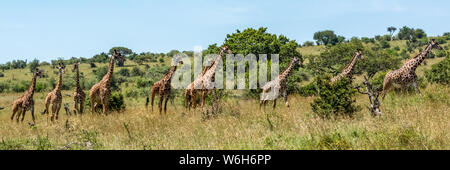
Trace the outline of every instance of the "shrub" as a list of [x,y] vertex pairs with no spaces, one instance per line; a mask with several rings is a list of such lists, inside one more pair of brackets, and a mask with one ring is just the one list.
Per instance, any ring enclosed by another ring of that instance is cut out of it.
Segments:
[[355,100],[352,98],[355,94],[355,90],[351,86],[350,80],[345,77],[331,85],[329,80],[329,76],[320,76],[316,78],[318,90],[319,88],[318,93],[319,97],[314,100],[311,104],[313,112],[324,118],[328,118],[332,116],[344,115],[347,116],[352,117],[355,113],[361,109],[360,107],[355,105]]
[[96,64],[93,62],[91,62],[90,65],[91,68],[96,68]]
[[0,71],[0,77],[4,77],[4,73],[1,73]]
[[131,76],[144,76],[142,75],[146,74],[137,67],[133,67],[133,68],[131,72]]
[[118,92],[113,92],[110,97],[109,102],[109,108],[110,110],[119,111],[125,110],[125,107],[124,98],[122,94]]
[[9,88],[9,84],[8,83],[0,82],[0,93],[6,92]]
[[[118,112],[125,110],[126,106],[125,104],[123,95],[119,92],[112,92],[109,99],[109,107],[108,107],[110,111],[120,111]],[[85,101],[86,106],[91,107],[90,104],[90,100],[89,95],[87,95]],[[100,106],[99,104],[95,110],[101,112],[102,108],[101,104]]]
[[15,92],[25,92],[28,88],[29,87],[28,82],[24,81],[19,81],[21,82],[16,83],[11,86],[12,91]]
[[298,93],[302,96],[312,96],[317,95],[317,86],[316,82],[312,82],[304,86],[302,86],[298,89]]
[[425,77],[426,77],[428,81],[436,83],[445,84],[449,84],[450,80],[450,58],[446,58],[446,59],[438,63],[434,64],[430,70],[425,71]]
[[122,76],[129,77],[130,76],[130,72],[129,69],[125,68],[123,68],[119,70],[118,74],[120,74]]

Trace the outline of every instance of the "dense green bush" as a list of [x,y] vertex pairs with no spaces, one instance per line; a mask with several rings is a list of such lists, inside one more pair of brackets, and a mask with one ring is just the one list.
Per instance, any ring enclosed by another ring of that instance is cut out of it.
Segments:
[[133,67],[132,71],[131,72],[131,76],[134,76],[132,77],[137,76],[144,76],[142,75],[146,74],[137,67]]
[[110,97],[109,102],[109,109],[115,111],[120,111],[125,110],[125,104],[123,95],[119,92],[113,92]]
[[298,88],[298,93],[302,96],[312,96],[317,95],[317,86],[316,82],[313,81],[306,85],[302,86]]
[[4,77],[4,73],[1,73],[0,71],[0,77]]
[[29,85],[29,82],[25,81],[22,81],[14,83],[11,87],[11,90],[14,92],[24,92],[28,89]]
[[125,68],[123,68],[119,70],[118,74],[122,76],[129,77],[130,76],[130,72],[129,69]]
[[0,93],[2,93],[8,91],[9,88],[9,84],[8,83],[0,82]]
[[347,116],[352,117],[355,113],[361,109],[359,106],[355,105],[355,99],[353,98],[355,94],[355,90],[352,88],[350,80],[345,77],[331,85],[329,79],[331,78],[328,76],[320,76],[316,79],[318,90],[318,98],[314,99],[313,104],[311,102],[312,110],[321,117],[328,118],[332,116],[344,115]]
[[425,71],[425,77],[426,77],[428,81],[443,84],[449,84],[450,80],[450,58],[447,57],[446,59],[440,62],[433,65],[432,66],[431,70],[429,70]]

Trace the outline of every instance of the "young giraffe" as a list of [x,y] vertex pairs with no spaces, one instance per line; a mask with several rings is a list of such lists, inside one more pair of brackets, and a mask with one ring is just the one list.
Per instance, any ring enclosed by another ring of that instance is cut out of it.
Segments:
[[399,69],[388,72],[385,77],[383,84],[383,90],[381,94],[382,99],[384,99],[386,93],[390,90],[395,87],[401,87],[403,92],[404,91],[408,89],[407,88],[411,85],[413,86],[416,92],[420,93],[420,92],[417,86],[417,76],[415,72],[416,68],[425,60],[425,58],[431,51],[434,48],[441,50],[444,49],[433,39],[431,39],[431,40],[425,49],[416,56],[413,58],[405,62],[403,66]]
[[16,119],[17,123],[18,122],[21,115],[22,117],[21,121],[23,122],[25,115],[26,111],[31,111],[32,118],[33,122],[33,124],[35,124],[34,107],[34,101],[33,97],[35,89],[36,82],[37,76],[42,77],[42,71],[38,69],[34,72],[32,80],[30,85],[28,89],[25,93],[25,94],[20,97],[14,101],[12,109],[13,113],[12,112],[11,120],[13,120],[16,113],[18,111]]
[[51,121],[53,121],[56,114],[56,120],[58,119],[59,113],[62,103],[62,96],[61,92],[62,82],[62,75],[65,71],[65,66],[61,63],[60,62],[58,67],[59,73],[58,72],[59,77],[59,80],[54,90],[49,93],[48,94],[45,100],[45,109],[42,113],[41,111],[42,114],[47,114],[47,119],[48,121],[49,106],[51,103],[52,107],[52,112]]
[[301,62],[298,57],[294,57],[288,66],[278,77],[271,81],[267,83],[262,87],[262,91],[260,99],[260,110],[262,105],[264,105],[265,106],[268,100],[273,100],[273,109],[275,109],[276,105],[276,101],[280,93],[280,92],[284,99],[285,103],[286,106],[289,107],[288,99],[287,94],[287,88],[286,84],[287,78],[290,74],[294,68],[295,64],[297,64],[301,65]]
[[[162,111],[162,104],[164,101],[164,111],[166,114],[168,100],[171,93],[171,80],[177,68],[178,63],[179,64],[183,64],[182,59],[181,57],[175,57],[172,62],[172,66],[168,73],[166,73],[162,79],[154,83],[151,90],[151,101],[152,113],[153,111],[153,107],[155,95],[159,95],[160,96],[159,109],[160,115]],[[147,96],[146,108],[148,105],[149,100]]]
[[[209,91],[212,90],[215,98],[217,99],[217,97],[215,91],[214,83],[212,83],[213,78],[214,80],[215,73],[217,69],[218,63],[222,61],[222,58],[225,53],[227,54],[231,54],[232,53],[227,46],[224,46],[220,48],[220,49],[218,57],[213,61],[209,67],[205,67],[202,71],[200,75],[190,84],[186,87],[185,94],[186,106],[190,109],[191,105],[194,109],[196,107],[195,100],[196,102],[197,92],[201,92],[202,96],[201,97],[201,107],[203,107],[206,96]],[[200,85],[201,89],[197,89],[194,87],[199,87]]]
[[361,50],[358,50],[354,55],[350,61],[350,63],[344,68],[340,74],[336,76],[331,79],[331,84],[333,84],[335,83],[342,78],[344,78],[345,77],[350,79],[351,82],[352,78],[352,73],[358,60],[360,59],[364,59],[364,57]]
[[74,113],[77,114],[82,114],[84,110],[84,102],[86,95],[83,90],[80,86],[79,77],[79,62],[76,62],[74,65],[73,70],[77,71],[76,72],[76,86],[75,91],[73,95],[74,99]]
[[103,77],[101,81],[93,86],[90,90],[89,97],[90,95],[90,100],[91,112],[94,113],[96,107],[101,104],[102,106],[103,114],[106,115],[108,111],[109,103],[109,98],[111,94],[111,82],[115,63],[115,59],[124,57],[116,50],[115,49],[111,55],[107,74]]

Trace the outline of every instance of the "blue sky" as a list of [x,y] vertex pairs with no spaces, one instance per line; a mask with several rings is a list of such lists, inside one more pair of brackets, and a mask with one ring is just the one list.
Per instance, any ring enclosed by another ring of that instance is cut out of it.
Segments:
[[373,36],[387,33],[386,28],[390,26],[400,27],[405,26],[424,29],[428,35],[440,35],[445,32],[450,32],[450,13],[447,9],[450,5],[450,1],[444,0],[425,1],[411,0],[330,0],[301,1],[279,0],[275,1],[261,0],[191,0],[187,1],[175,0],[156,1],[150,0],[74,0],[70,1],[52,0],[13,0],[15,1],[0,1],[0,64],[15,59],[32,59],[36,58],[42,61],[47,61],[60,57],[64,58],[77,57],[90,57],[103,51],[107,51],[114,46],[125,46],[136,52],[167,52],[173,49],[184,50],[193,50],[195,45],[201,45],[204,49],[210,44],[223,42],[227,34],[250,27],[268,27],[269,33],[282,34],[301,43],[311,39],[315,31],[330,29],[347,38],[354,36]]

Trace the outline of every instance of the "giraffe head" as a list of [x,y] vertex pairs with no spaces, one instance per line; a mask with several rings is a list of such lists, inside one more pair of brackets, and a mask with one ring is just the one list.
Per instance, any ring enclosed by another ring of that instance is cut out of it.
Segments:
[[300,59],[298,59],[300,58],[296,56],[293,58],[293,62],[294,64],[297,63],[299,65],[303,64],[302,63]]
[[431,39],[431,40],[430,44],[432,49],[435,48],[433,49],[443,50],[443,48],[434,40],[436,39]]
[[177,66],[179,64],[183,64],[182,57],[178,55],[175,55],[173,59],[172,57],[172,66]]
[[66,73],[65,72],[65,65],[63,63],[59,63],[58,69],[60,74]]
[[37,68],[36,69],[34,73],[35,76],[38,77],[42,78],[43,76],[43,71]]
[[230,54],[233,52],[227,47],[229,46],[222,46],[220,49],[220,54]]
[[118,50],[114,49],[112,55],[111,54],[111,59],[116,60],[124,59],[124,58]]
[[364,59],[365,58],[361,50],[359,48],[356,53],[355,51],[355,56],[359,59]]
[[77,61],[76,63],[75,61],[72,71],[78,70],[79,66],[79,62]]

